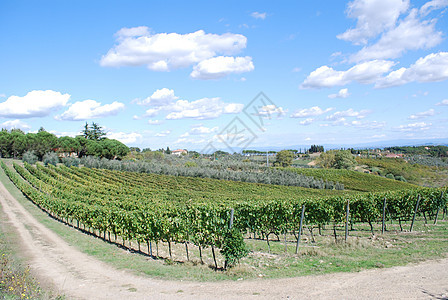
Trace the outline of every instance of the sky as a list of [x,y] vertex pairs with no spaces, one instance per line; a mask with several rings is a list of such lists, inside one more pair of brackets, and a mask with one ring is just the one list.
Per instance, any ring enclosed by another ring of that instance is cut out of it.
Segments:
[[169,147],[203,151],[285,147],[293,145],[329,144],[354,145],[402,139],[413,140],[448,139],[448,0],[417,1],[413,0],[295,1],[18,1],[0,0],[0,128],[19,128],[26,132],[35,132],[41,127],[59,136],[79,134],[86,122],[102,125],[110,138],[118,139],[129,146],[156,149]]

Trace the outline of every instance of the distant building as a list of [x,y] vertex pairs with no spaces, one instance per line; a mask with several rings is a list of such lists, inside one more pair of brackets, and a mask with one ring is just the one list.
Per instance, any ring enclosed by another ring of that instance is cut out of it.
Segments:
[[171,153],[172,155],[176,155],[179,156],[188,154],[188,151],[184,149],[178,149],[176,150],[172,150]]

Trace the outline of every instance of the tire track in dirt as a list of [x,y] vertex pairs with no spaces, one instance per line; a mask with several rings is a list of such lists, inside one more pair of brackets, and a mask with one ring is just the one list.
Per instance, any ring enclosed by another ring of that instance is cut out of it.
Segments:
[[159,280],[133,274],[129,271],[118,270],[85,254],[70,246],[60,237],[40,223],[12,196],[0,182],[0,204],[8,221],[14,228],[30,260],[30,266],[41,279],[52,283],[57,292],[66,295],[68,299],[228,299],[239,299],[243,298],[266,299],[355,299],[365,298],[386,299],[448,299],[448,259],[427,262],[416,265],[364,271],[357,273],[344,273],[281,279],[214,282],[190,282]]

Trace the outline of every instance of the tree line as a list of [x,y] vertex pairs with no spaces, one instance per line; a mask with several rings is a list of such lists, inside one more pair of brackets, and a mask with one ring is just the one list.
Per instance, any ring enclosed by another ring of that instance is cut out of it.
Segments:
[[90,124],[86,123],[80,135],[73,137],[66,136],[58,137],[41,127],[37,133],[25,133],[19,129],[10,129],[12,130],[2,129],[0,132],[0,157],[9,158],[21,158],[26,152],[32,152],[41,161],[46,153],[56,152],[67,156],[73,154],[80,158],[84,156],[96,156],[101,158],[114,159],[121,159],[129,153],[129,148],[125,145],[117,140],[105,138],[106,133],[103,131],[102,127],[95,123]]

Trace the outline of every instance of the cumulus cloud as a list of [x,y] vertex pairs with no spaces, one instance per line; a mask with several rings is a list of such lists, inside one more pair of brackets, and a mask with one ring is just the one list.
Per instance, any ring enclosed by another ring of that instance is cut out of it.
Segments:
[[312,118],[308,118],[304,120],[299,122],[300,125],[306,126],[311,124],[316,120]]
[[349,93],[347,88],[345,88],[340,90],[339,91],[339,92],[335,94],[331,94],[327,96],[332,99],[337,98],[346,98],[351,94]]
[[237,57],[220,56],[212,58],[199,62],[194,68],[190,75],[193,79],[202,79],[206,80],[211,79],[217,79],[222,78],[232,73],[238,73],[249,72],[254,70],[254,66],[252,62],[252,58],[248,56],[244,57]]
[[196,126],[198,127],[194,127],[188,132],[193,135],[198,135],[209,134],[217,131],[218,129],[218,127],[213,127],[211,128],[203,126]]
[[413,123],[405,125],[401,125],[397,127],[395,127],[396,130],[404,132],[408,132],[423,131],[430,129],[430,128],[432,125],[432,123],[418,122],[417,123]]
[[132,132],[133,133],[115,132],[110,132],[106,134],[108,138],[117,140],[123,143],[124,144],[129,145],[127,144],[132,144],[140,142],[142,138],[142,135],[138,133]]
[[201,79],[220,78],[231,73],[239,73],[253,70],[253,65],[250,57],[227,57],[218,55],[232,55],[238,53],[246,48],[247,38],[240,34],[225,33],[220,35],[216,34],[207,34],[202,30],[187,34],[167,33],[152,34],[146,26],[130,28],[123,28],[116,33],[117,44],[112,48],[100,59],[100,65],[106,67],[137,66],[145,66],[154,71],[168,71],[195,65],[191,77]]
[[157,89],[152,95],[141,101],[137,99],[137,104],[142,105],[149,105],[157,107],[168,105],[178,99],[179,98],[174,95],[174,90],[166,88],[161,88],[163,89]]
[[49,90],[35,90],[28,93],[24,97],[16,96],[11,96],[4,102],[0,102],[0,117],[15,118],[21,118],[44,117],[66,105],[71,95]]
[[368,110],[366,110],[356,111],[351,108],[350,109],[343,111],[338,111],[329,116],[326,117],[326,120],[337,122],[345,121],[347,117],[355,117],[359,119],[365,118],[365,116],[372,112]]
[[317,106],[312,107],[307,109],[302,109],[298,110],[291,115],[290,117],[293,118],[306,118],[312,116],[318,116],[326,113],[334,109],[332,108],[328,108],[324,110]]
[[385,127],[386,126],[386,122],[382,121],[383,122],[375,121],[365,121],[355,120],[343,125],[359,128],[366,129],[380,129]]
[[148,124],[153,125],[160,125],[163,123],[159,120],[148,120]]
[[418,9],[413,9],[407,17],[399,23],[399,25],[383,34],[377,43],[365,47],[352,56],[350,60],[356,62],[375,59],[392,59],[400,57],[404,52],[408,50],[429,49],[439,44],[442,40],[442,32],[435,31],[436,20],[421,20],[418,16]]
[[251,16],[256,19],[260,19],[264,20],[265,19],[267,15],[266,12],[262,13],[258,12],[254,12],[250,14],[252,15]]
[[93,100],[86,100],[82,101],[76,102],[70,106],[68,110],[55,118],[61,120],[66,120],[73,121],[93,119],[117,114],[121,110],[125,108],[124,104],[116,101],[110,104],[100,105],[102,104],[98,102]]
[[448,0],[431,0],[433,1],[429,1],[423,5],[420,9],[420,14],[424,16],[425,16],[431,12],[431,11],[443,8],[447,6],[448,6]]
[[164,137],[170,134],[171,132],[171,130],[165,130],[167,131],[163,131],[155,134],[156,137]]
[[393,27],[400,15],[408,9],[409,5],[409,0],[379,0],[375,1],[363,0],[356,0],[348,3],[347,12],[348,17],[357,19],[357,26],[348,30],[342,34],[338,35],[337,38],[355,43],[356,44],[363,44],[367,43],[367,40],[376,36],[385,30]]
[[446,80],[448,79],[448,52],[431,53],[423,58],[420,58],[412,65],[408,68],[401,68],[390,73],[385,77],[377,81],[375,85],[376,88],[382,88],[403,85],[412,82],[436,82]]
[[222,101],[219,97],[213,98],[204,98],[190,102],[186,100],[179,100],[171,106],[164,108],[172,111],[165,118],[171,120],[178,119],[191,118],[200,120],[201,119],[211,119],[216,118],[224,114],[233,114],[241,112],[244,106],[243,104],[233,103],[226,103]]
[[17,120],[10,120],[5,122],[0,125],[0,128],[5,129],[12,130],[10,129],[15,129],[28,130],[32,128],[26,123],[20,120],[16,119]]
[[300,88],[304,89],[311,88],[327,88],[345,85],[353,81],[356,81],[363,84],[369,84],[374,82],[380,78],[382,74],[389,72],[392,67],[395,63],[391,61],[381,60],[371,60],[373,61],[364,62],[356,65],[346,71],[337,71],[332,68],[327,66],[323,66],[310,73],[303,83],[301,84]]
[[409,119],[413,120],[418,119],[427,118],[425,117],[434,116],[435,114],[435,110],[433,109],[429,109],[428,111],[417,113],[410,116]]
[[437,106],[448,106],[448,99],[445,99],[440,102],[435,105]]
[[211,119],[216,118],[224,114],[235,114],[241,112],[244,106],[243,104],[237,103],[227,103],[221,100],[219,97],[209,98],[208,97],[192,101],[180,99],[175,95],[174,90],[163,88],[157,90],[149,97],[142,101],[137,101],[138,104],[150,106],[141,117],[135,115],[133,119],[139,119],[143,117],[155,117],[162,113],[166,113],[165,118],[171,120],[188,118],[199,119]]
[[266,105],[259,108],[258,107],[258,112],[253,115],[259,116],[270,119],[273,115],[277,115],[278,119],[279,118],[285,115],[287,111],[281,107],[279,107],[275,105]]

